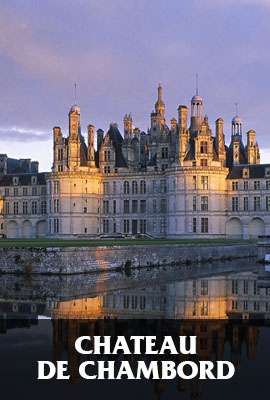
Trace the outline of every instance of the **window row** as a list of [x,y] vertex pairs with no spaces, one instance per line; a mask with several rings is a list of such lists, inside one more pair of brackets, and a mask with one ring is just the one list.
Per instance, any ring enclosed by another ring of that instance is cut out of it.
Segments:
[[231,186],[232,191],[245,190],[243,191],[252,190],[264,190],[262,189],[270,190],[270,180],[265,180],[267,181],[263,182],[259,180],[249,181],[247,180],[242,182],[236,181],[232,181]]
[[203,217],[199,219],[199,218],[194,217],[192,221],[192,232],[195,233],[208,233],[209,231],[209,222],[207,217]]
[[43,215],[47,213],[47,202],[45,201],[41,201],[40,204],[36,201],[32,201],[30,202],[26,201],[20,202],[21,203],[15,201],[14,203],[5,202],[5,214],[7,215],[11,214],[16,215],[21,214],[25,215],[32,214],[34,215],[39,214],[43,214]]
[[14,197],[21,196],[29,196],[46,195],[46,186],[40,186],[42,187],[36,186],[32,186],[34,187],[23,187],[5,188],[4,191],[4,195],[5,197],[14,196]]
[[262,202],[262,198],[259,196],[255,196],[252,198],[247,197],[243,197],[243,200],[241,205],[240,202],[240,198],[235,196],[231,198],[231,210],[235,212],[240,211],[258,211],[263,210],[270,211],[270,196],[266,196],[265,199],[265,206],[263,206]]

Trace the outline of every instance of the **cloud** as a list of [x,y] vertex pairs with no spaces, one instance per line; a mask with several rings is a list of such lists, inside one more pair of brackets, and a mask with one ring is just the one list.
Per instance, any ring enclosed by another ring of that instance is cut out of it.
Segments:
[[30,129],[19,127],[12,126],[10,127],[0,127],[0,140],[2,141],[15,142],[41,142],[50,140],[50,136],[47,132],[39,130]]
[[62,46],[61,43],[53,40],[53,35],[48,34],[39,36],[34,30],[31,23],[21,16],[16,15],[7,10],[2,9],[0,16],[0,55],[11,60],[24,71],[30,74],[32,78],[42,78],[54,82],[64,82],[72,80],[77,80],[79,76],[84,80],[88,80],[95,82],[108,79],[112,77],[114,72],[113,67],[115,60],[114,54],[107,49],[97,47],[93,46],[87,51],[78,47],[74,53],[68,46]]

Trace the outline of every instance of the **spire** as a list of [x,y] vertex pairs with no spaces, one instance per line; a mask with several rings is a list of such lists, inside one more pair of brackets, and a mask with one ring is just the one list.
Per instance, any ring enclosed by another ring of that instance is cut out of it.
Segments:
[[158,88],[158,102],[161,102],[162,100],[162,88],[161,83],[159,83]]
[[156,113],[162,116],[164,116],[165,110],[165,104],[162,98],[163,93],[163,89],[161,85],[161,83],[159,83],[158,88],[158,96],[157,100],[155,104],[155,109]]

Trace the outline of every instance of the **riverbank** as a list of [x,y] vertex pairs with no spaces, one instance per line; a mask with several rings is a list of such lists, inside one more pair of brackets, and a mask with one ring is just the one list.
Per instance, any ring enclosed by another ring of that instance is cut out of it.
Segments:
[[257,247],[255,242],[241,243],[232,243],[220,244],[209,241],[203,243],[190,244],[186,243],[160,244],[153,243],[149,244],[123,245],[80,247],[31,247],[27,248],[19,247],[5,248],[0,248],[0,273],[24,274],[28,275],[35,274],[57,274],[61,275],[70,274],[77,274],[112,271],[123,271],[127,274],[134,269],[163,266],[186,265],[203,263],[221,260],[229,260],[245,258],[257,258]]

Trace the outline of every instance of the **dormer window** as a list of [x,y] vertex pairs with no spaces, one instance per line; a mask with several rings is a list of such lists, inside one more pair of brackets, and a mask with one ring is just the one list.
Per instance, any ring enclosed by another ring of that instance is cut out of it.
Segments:
[[110,162],[111,160],[111,154],[110,150],[105,150],[104,153],[104,161],[106,162]]
[[33,185],[37,184],[37,177],[36,176],[32,176],[31,179],[31,184]]
[[208,152],[208,142],[206,141],[201,141],[200,144],[200,153],[203,154],[207,154]]
[[249,176],[249,169],[248,168],[244,168],[243,171],[243,178],[248,178]]
[[167,159],[168,157],[168,148],[167,147],[163,147],[161,153],[161,158],[163,159]]
[[13,185],[18,185],[19,182],[19,178],[17,177],[13,177]]
[[265,170],[265,176],[269,177],[270,175],[270,168],[268,167],[266,167]]

